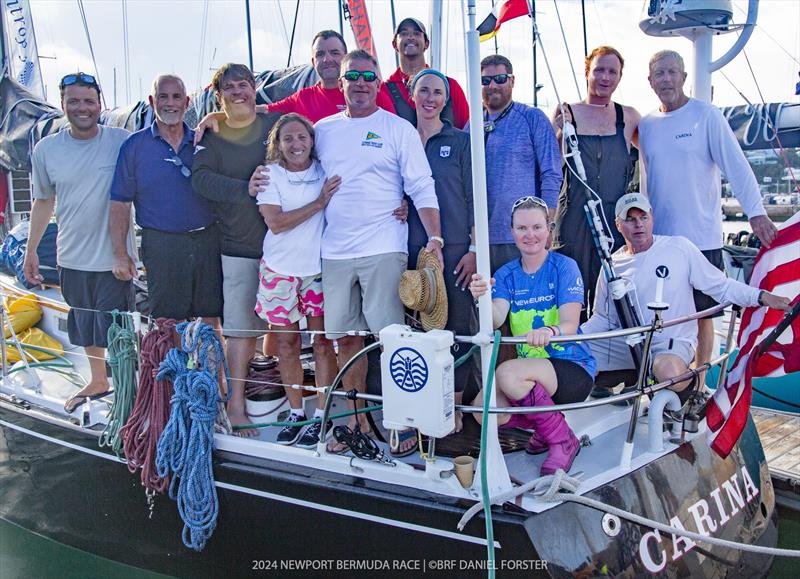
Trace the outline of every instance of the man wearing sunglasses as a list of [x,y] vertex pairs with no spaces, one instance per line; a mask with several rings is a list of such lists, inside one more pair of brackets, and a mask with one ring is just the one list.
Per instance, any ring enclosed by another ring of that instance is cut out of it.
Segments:
[[514,82],[512,63],[505,57],[500,55],[489,55],[481,61],[482,94],[484,107],[484,135],[486,147],[486,169],[491,271],[520,256],[512,237],[511,217],[513,202],[521,197],[541,197],[550,208],[549,215],[552,220],[562,182],[560,154],[553,130],[547,117],[540,109],[512,101]]
[[[405,18],[398,24],[392,44],[399,57],[399,67],[387,80],[385,84],[389,91],[397,114],[416,126],[416,116],[415,105],[409,90],[411,82],[420,71],[430,66],[425,62],[425,53],[430,43],[425,27],[422,22],[414,18]],[[448,77],[450,98],[442,112],[442,117],[459,129],[463,129],[469,119],[469,106],[463,90],[456,80]]]
[[[249,179],[255,168],[264,161],[267,145],[267,136],[280,115],[276,113],[257,113],[255,80],[249,68],[241,64],[228,63],[219,68],[213,76],[212,83],[226,118],[220,124],[218,133],[206,132],[195,150],[191,184],[199,194],[213,203],[221,226],[221,257],[223,284],[223,334],[226,338],[226,354],[232,385],[227,411],[232,425],[245,425],[250,423],[245,412],[244,386],[250,362],[256,350],[256,339],[266,333],[266,323],[254,313],[258,283],[259,268],[266,228],[253,196],[248,193]],[[247,429],[239,431],[240,436],[257,436],[257,430]]]
[[[123,129],[97,125],[101,110],[100,88],[92,75],[79,72],[64,77],[60,84],[61,103],[68,122],[64,129],[41,140],[34,149],[32,157],[33,177],[32,195],[34,199],[30,217],[30,229],[24,265],[25,276],[30,283],[41,283],[37,249],[43,233],[54,211],[58,223],[57,258],[62,296],[71,307],[68,317],[68,335],[72,344],[84,347],[89,361],[91,376],[90,383],[65,403],[65,412],[72,413],[87,398],[98,398],[109,391],[105,361],[105,351],[112,309],[129,310],[132,304],[132,283],[114,278],[112,248],[108,233],[109,191],[119,150],[129,133]],[[131,256],[135,255],[132,235],[126,239]]]
[[135,262],[127,252],[125,241],[130,226],[131,202],[135,207],[136,221],[142,229],[142,255],[147,274],[149,302],[153,316],[182,320],[202,316],[206,322],[216,325],[222,313],[222,289],[219,238],[213,204],[194,191],[191,180],[193,160],[193,132],[183,121],[189,102],[183,81],[175,75],[161,75],[155,79],[149,101],[155,119],[151,125],[131,135],[121,148],[111,189],[111,206],[109,226],[114,254],[114,275],[123,282],[137,276]]
[[[435,253],[441,264],[444,241],[441,237],[438,205],[430,168],[418,134],[408,122],[378,107],[376,101],[380,85],[376,60],[368,52],[357,50],[347,54],[342,62],[341,86],[347,103],[346,111],[319,121],[315,126],[317,151],[326,175],[341,175],[342,184],[325,209],[326,226],[322,238],[322,276],[326,307],[325,328],[329,337],[338,340],[340,369],[363,347],[363,337],[341,335],[348,330],[368,330],[374,333],[391,324],[404,322],[404,311],[397,290],[402,272],[406,270],[408,226],[394,217],[393,210],[399,205],[405,191],[413,200],[429,239],[426,250]],[[366,364],[360,363],[345,375],[345,387],[365,391]],[[351,428],[360,422],[362,431],[367,432],[370,428],[363,414],[351,419]]]

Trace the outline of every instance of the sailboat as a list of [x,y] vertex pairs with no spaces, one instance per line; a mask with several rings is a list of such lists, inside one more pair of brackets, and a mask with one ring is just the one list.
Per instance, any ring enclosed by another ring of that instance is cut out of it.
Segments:
[[[572,575],[765,576],[769,571],[777,538],[776,498],[755,425],[749,420],[735,449],[723,460],[705,442],[705,423],[664,426],[662,408],[675,403],[665,384],[647,385],[643,374],[637,391],[615,398],[637,400],[633,407],[608,405],[614,398],[560,406],[584,447],[570,473],[538,481],[539,459],[520,452],[528,435],[498,435],[495,413],[489,413],[477,449],[461,440],[447,456],[444,443],[429,445],[425,453],[398,460],[389,456],[384,443],[376,442],[377,451],[334,455],[321,444],[310,450],[274,444],[275,432],[263,431],[258,438],[242,438],[219,432],[213,435],[213,454],[205,456],[213,476],[204,492],[214,497],[214,521],[194,526],[204,534],[202,544],[188,548],[186,502],[180,511],[169,498],[143,490],[139,477],[127,471],[125,458],[100,442],[111,417],[111,401],[89,400],[70,416],[61,406],[89,365],[80,348],[70,346],[65,329],[66,309],[56,288],[33,290],[43,310],[40,328],[66,346],[60,364],[4,364],[0,396],[0,518],[76,548],[138,567],[178,576],[212,575],[247,576],[264,572],[328,575],[333,572],[420,575],[439,571],[451,576],[495,575],[564,576]],[[468,57],[478,255],[478,269],[488,277],[488,242],[475,1],[468,1]],[[472,339],[482,350],[484,382],[488,382],[499,337],[492,337],[488,295],[480,305],[481,331]],[[455,475],[452,454],[478,454],[479,467],[473,482],[464,486]],[[9,275],[1,276],[0,286],[6,297],[30,292]],[[653,335],[656,325],[625,329],[583,339],[600,339],[629,334]],[[425,334],[396,328],[407,344],[427,341]],[[324,392],[336,413],[343,400],[332,388]],[[129,120],[149,113],[135,107],[125,116]],[[386,341],[384,356],[390,358],[398,351]],[[3,342],[3,359],[18,344]],[[381,397],[365,394],[364,399],[381,402]],[[468,510],[484,510],[470,520]],[[497,405],[490,389],[489,408]],[[696,316],[669,323],[690,323]],[[723,364],[728,352],[714,362]]]

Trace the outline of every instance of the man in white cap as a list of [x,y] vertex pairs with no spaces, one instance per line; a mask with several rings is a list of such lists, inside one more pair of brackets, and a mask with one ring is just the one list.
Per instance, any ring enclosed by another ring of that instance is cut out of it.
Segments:
[[[684,237],[653,235],[653,220],[652,209],[647,197],[640,193],[631,193],[620,198],[615,207],[616,224],[626,244],[612,255],[615,273],[633,286],[633,301],[644,324],[650,324],[653,319],[653,311],[647,308],[648,303],[660,300],[670,305],[663,315],[665,321],[696,313],[692,290],[700,290],[721,303],[730,302],[746,307],[759,305],[782,310],[790,309],[788,299],[747,285],[727,277],[706,259],[693,243]],[[667,328],[654,335],[651,348],[653,377],[659,382],[685,372],[694,358],[697,341],[697,325],[693,322]],[[602,274],[598,280],[592,317],[580,327],[585,334],[601,332],[621,327],[605,278]],[[589,341],[599,372],[604,371],[634,369],[633,362],[624,339]],[[672,386],[684,403],[688,397],[690,380]],[[663,283],[661,293],[656,290]]]

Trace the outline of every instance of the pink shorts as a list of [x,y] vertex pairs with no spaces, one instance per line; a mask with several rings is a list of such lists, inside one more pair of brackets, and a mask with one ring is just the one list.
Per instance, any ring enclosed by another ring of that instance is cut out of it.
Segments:
[[[523,414],[509,414],[510,420],[499,427],[502,428],[521,428],[531,430],[535,428],[535,425],[531,415]],[[536,405],[534,399],[532,388],[531,391],[522,398],[518,400],[507,399],[512,407],[532,407]]]
[[287,326],[296,323],[303,317],[307,316],[318,317],[323,315],[323,295],[321,274],[304,277],[298,277],[279,274],[269,269],[262,259],[259,269],[259,285],[256,298],[255,313],[272,325]]

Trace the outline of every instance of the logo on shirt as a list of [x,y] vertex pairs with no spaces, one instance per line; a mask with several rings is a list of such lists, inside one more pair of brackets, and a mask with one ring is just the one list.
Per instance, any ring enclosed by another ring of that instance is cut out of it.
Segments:
[[576,278],[575,286],[569,287],[567,291],[573,293],[582,293],[583,291],[583,281],[581,275]]
[[207,147],[205,147],[201,145],[197,145],[194,150],[194,153],[195,155],[206,148]]
[[656,267],[655,272],[656,276],[663,279],[668,277],[669,275],[669,270],[667,266],[665,265],[660,265]]
[[447,158],[450,156],[451,148],[450,146],[441,146],[440,149],[440,157],[443,158]]
[[382,148],[384,144],[380,141],[382,137],[374,132],[368,131],[365,140],[361,144],[362,146],[366,146],[378,148]]
[[687,133],[681,133],[675,136],[675,139],[678,140],[685,138],[688,138],[693,136],[694,135],[690,132],[685,132]]

